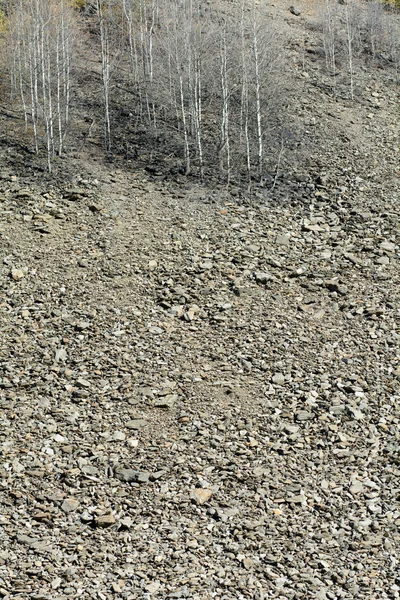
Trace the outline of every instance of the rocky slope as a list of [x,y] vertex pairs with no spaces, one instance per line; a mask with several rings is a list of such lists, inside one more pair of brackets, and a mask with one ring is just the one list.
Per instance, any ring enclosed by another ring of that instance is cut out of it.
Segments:
[[[83,155],[63,161],[64,176],[48,178],[19,150],[3,145],[0,187],[1,309],[0,452],[0,597],[16,599],[118,598],[255,599],[399,599],[399,385],[400,381],[399,316],[398,130],[394,90],[378,81],[364,89],[364,103],[333,100],[315,83],[318,67],[311,60],[298,75],[307,93],[299,97],[296,115],[309,138],[310,157],[285,168],[273,190],[261,188],[250,197],[238,189],[194,184],[184,179],[163,180]],[[295,15],[286,12],[288,26],[300,31]]]

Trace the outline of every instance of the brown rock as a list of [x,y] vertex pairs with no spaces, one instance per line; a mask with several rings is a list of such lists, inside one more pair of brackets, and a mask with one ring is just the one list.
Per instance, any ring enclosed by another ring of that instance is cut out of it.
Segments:
[[110,527],[116,523],[116,520],[113,514],[109,514],[101,515],[96,518],[95,522],[97,526],[97,527],[104,528]]
[[201,505],[205,504],[212,496],[212,491],[211,489],[201,488],[196,488],[191,490],[190,495],[191,500],[193,500],[196,504]]

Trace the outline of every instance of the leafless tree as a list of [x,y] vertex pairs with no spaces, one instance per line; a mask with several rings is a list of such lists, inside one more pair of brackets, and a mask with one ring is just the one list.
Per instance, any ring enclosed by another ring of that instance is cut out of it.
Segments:
[[66,0],[17,0],[11,7],[9,21],[9,35],[11,52],[13,58],[11,68],[13,85],[21,100],[26,126],[30,122],[32,126],[35,151],[39,150],[39,129],[44,126],[49,171],[52,165],[51,160],[55,153],[62,154],[66,130],[69,119],[70,91],[71,87],[70,68],[75,37],[75,15]]

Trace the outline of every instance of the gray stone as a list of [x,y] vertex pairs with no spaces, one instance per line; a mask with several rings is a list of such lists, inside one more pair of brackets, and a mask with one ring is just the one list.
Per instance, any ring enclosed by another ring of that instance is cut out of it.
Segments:
[[296,16],[300,16],[301,15],[301,11],[296,7],[292,6],[290,6],[289,10],[291,14],[292,14]]
[[124,441],[126,438],[126,434],[121,431],[115,431],[109,439],[109,441]]
[[286,247],[290,245],[290,235],[288,234],[281,234],[276,237],[276,243],[277,245],[286,246]]
[[170,394],[156,400],[154,404],[155,408],[171,409],[173,408],[175,404],[178,397],[176,394]]
[[268,282],[271,278],[271,277],[268,273],[264,272],[255,272],[254,275],[254,277],[257,283],[264,284]]
[[285,376],[281,373],[275,373],[272,378],[272,382],[277,385],[284,385],[285,381]]
[[364,487],[361,481],[357,480],[353,480],[350,486],[349,490],[352,495],[355,495],[363,492],[364,491]]
[[396,246],[396,244],[388,241],[385,241],[380,244],[380,248],[385,251],[393,252],[395,250]]
[[117,469],[115,473],[115,477],[124,482],[129,483],[133,482],[138,483],[147,483],[151,477],[149,472],[138,471],[133,469],[129,469],[121,468],[122,469]]
[[127,428],[133,430],[139,430],[146,426],[147,423],[146,420],[142,419],[134,419],[127,422],[126,425]]
[[80,503],[77,499],[73,498],[66,498],[63,502],[61,506],[61,509],[66,513],[72,512],[78,509],[80,504]]
[[313,419],[315,416],[315,414],[314,413],[303,410],[299,410],[301,411],[296,412],[296,420],[299,421],[305,421]]

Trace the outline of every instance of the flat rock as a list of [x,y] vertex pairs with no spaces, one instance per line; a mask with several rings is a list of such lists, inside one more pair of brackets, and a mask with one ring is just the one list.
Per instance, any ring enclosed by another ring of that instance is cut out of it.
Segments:
[[120,468],[115,471],[115,475],[118,480],[128,483],[134,482],[137,483],[147,483],[150,478],[150,473],[148,472],[125,468]]
[[133,430],[139,430],[146,426],[147,423],[146,420],[142,419],[134,419],[127,422],[126,425],[127,428]]
[[303,421],[312,420],[315,416],[313,412],[305,411],[306,410],[301,410],[297,412],[296,413],[296,420],[299,421]]
[[116,520],[113,514],[109,514],[101,515],[95,518],[95,523],[97,527],[102,528],[106,528],[111,526],[115,524]]
[[61,506],[61,509],[66,513],[72,512],[78,509],[80,505],[80,501],[74,498],[66,498],[63,502]]
[[282,246],[288,247],[290,244],[290,235],[288,234],[281,234],[276,237],[276,244]]
[[358,480],[353,480],[350,486],[349,490],[351,494],[355,495],[363,492],[364,490],[364,486],[362,482]]
[[395,250],[396,246],[396,244],[392,242],[386,241],[385,241],[381,243],[379,247],[383,250],[387,251],[392,252]]

